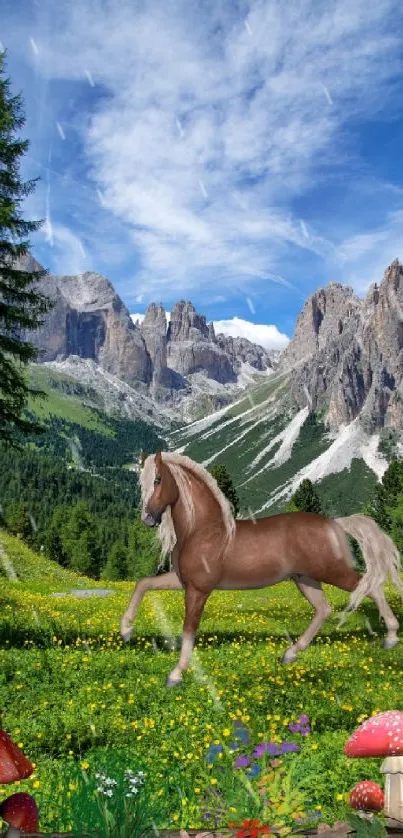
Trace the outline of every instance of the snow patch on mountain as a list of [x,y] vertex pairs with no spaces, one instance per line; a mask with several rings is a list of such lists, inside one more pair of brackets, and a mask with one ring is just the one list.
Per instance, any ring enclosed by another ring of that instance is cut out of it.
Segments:
[[297,473],[294,478],[282,486],[263,506],[256,510],[254,514],[258,514],[273,505],[278,499],[288,500],[294,493],[304,478],[314,483],[321,480],[327,475],[339,473],[346,469],[350,469],[353,459],[362,459],[375,474],[380,482],[388,466],[388,462],[378,449],[379,441],[379,434],[370,436],[365,433],[359,423],[359,417],[349,424],[342,426],[328,449]]
[[282,444],[275,454],[271,462],[271,466],[273,467],[281,465],[289,459],[291,455],[293,446],[299,436],[300,431],[307,418],[310,409],[306,407],[299,411],[282,433],[283,439]]

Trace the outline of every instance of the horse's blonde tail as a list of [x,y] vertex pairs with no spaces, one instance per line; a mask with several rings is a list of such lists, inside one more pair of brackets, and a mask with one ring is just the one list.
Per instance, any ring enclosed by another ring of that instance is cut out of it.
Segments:
[[364,515],[356,514],[347,517],[335,519],[336,523],[349,535],[357,541],[361,549],[366,567],[366,571],[360,580],[356,589],[352,592],[349,603],[344,611],[340,623],[344,622],[347,613],[357,609],[364,598],[378,592],[386,582],[389,576],[391,581],[398,589],[403,601],[403,582],[400,574],[402,569],[399,551],[390,537],[384,533],[372,518]]

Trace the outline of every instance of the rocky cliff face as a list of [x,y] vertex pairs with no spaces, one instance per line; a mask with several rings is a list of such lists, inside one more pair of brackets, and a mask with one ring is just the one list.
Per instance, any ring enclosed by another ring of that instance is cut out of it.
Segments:
[[197,314],[193,304],[187,301],[180,301],[173,306],[167,336],[168,351],[167,356],[169,366],[183,376],[186,376],[203,371],[207,376],[223,384],[236,382],[237,378],[236,372],[230,358],[220,347],[215,337],[213,324],[207,325],[205,316]]
[[[43,329],[23,336],[42,351],[40,361],[45,362],[62,361],[70,356],[93,361],[103,369],[131,386],[149,394],[157,402],[175,404],[182,395],[191,393],[192,386],[188,376],[203,374],[207,379],[222,385],[237,383],[237,375],[243,355],[254,357],[256,370],[264,369],[265,350],[253,345],[239,344],[216,340],[213,323],[207,324],[205,316],[198,314],[190,301],[180,301],[172,309],[169,325],[162,305],[151,304],[148,308],[142,324],[134,324],[127,309],[107,279],[95,273],[87,272],[77,276],[46,276],[39,284],[42,291],[54,301],[54,309],[48,314]],[[23,270],[37,270],[41,267],[29,255],[16,266]]]
[[229,356],[236,370],[240,369],[242,363],[248,364],[258,371],[263,372],[274,367],[273,359],[268,351],[244,338],[228,336],[220,333],[216,338],[218,346]]
[[355,297],[351,289],[334,283],[316,292],[306,303],[297,321],[295,334],[280,359],[280,370],[290,370],[291,390],[294,401],[301,407],[308,405],[314,409],[325,405],[327,409],[327,417],[331,427],[338,427],[360,416],[365,427],[370,432],[386,426],[403,427],[403,413],[401,408],[403,397],[403,268],[396,259],[385,272],[380,286],[372,285],[364,301]]
[[292,339],[282,354],[280,364],[281,369],[292,369],[314,355],[319,354],[323,349],[327,350],[330,344],[348,341],[355,332],[360,319],[361,309],[361,302],[354,294],[352,288],[336,283],[331,283],[324,289],[319,289],[306,302],[297,320],[295,331]]
[[77,276],[46,276],[39,284],[43,293],[48,295],[54,302],[54,306],[41,330],[26,334],[25,337],[42,351],[41,361],[62,360],[69,356],[76,356],[93,360],[108,372],[132,385],[136,383],[146,387],[152,382],[152,364],[140,331],[132,322],[128,311],[106,278],[94,273],[87,272]]

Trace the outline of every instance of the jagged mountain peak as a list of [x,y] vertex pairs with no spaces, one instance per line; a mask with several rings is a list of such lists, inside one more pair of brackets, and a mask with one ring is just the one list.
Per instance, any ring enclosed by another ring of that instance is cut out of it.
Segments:
[[159,304],[153,302],[148,305],[141,325],[144,329],[157,323],[164,324],[166,329],[167,324],[167,320],[166,313],[164,306],[160,302]]
[[95,272],[87,271],[77,275],[59,276],[56,280],[58,289],[71,307],[81,311],[93,311],[114,306],[120,308],[124,305],[118,296],[109,280],[105,277]]
[[312,409],[326,405],[328,422],[334,429],[359,417],[366,429],[371,432],[384,427],[403,427],[403,415],[401,407],[403,399],[403,267],[397,258],[385,271],[379,286],[375,282],[370,288],[364,300],[360,300],[349,287],[332,284],[312,295],[305,305],[297,321],[293,337],[280,359],[280,368],[290,372],[291,395],[301,409],[308,403]]
[[343,333],[353,333],[359,320],[362,304],[350,286],[345,286],[335,281],[326,286],[317,290],[309,297],[297,319],[293,337],[288,345],[282,353],[280,359],[280,368],[284,370],[293,368],[322,349],[334,339],[338,340]]
[[14,262],[14,266],[16,270],[31,272],[39,272],[44,270],[41,264],[34,258],[30,252],[27,252],[24,256],[20,257]]

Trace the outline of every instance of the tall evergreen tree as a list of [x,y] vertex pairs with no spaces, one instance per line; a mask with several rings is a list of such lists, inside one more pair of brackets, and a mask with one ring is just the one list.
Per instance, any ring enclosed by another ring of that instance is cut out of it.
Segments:
[[217,482],[219,487],[230,503],[233,509],[234,517],[237,517],[240,507],[239,499],[232,479],[225,465],[223,464],[218,464],[213,466],[210,472]]
[[304,479],[290,500],[287,507],[287,511],[298,511],[313,512],[319,514],[323,514],[321,503],[317,492],[311,481],[308,479]]
[[24,198],[34,190],[37,179],[23,182],[19,174],[20,159],[28,149],[29,141],[18,139],[17,133],[25,123],[21,95],[11,96],[10,81],[5,75],[5,53],[0,51],[0,439],[15,442],[19,432],[24,434],[39,430],[39,426],[23,416],[29,394],[38,395],[36,391],[31,391],[24,375],[26,365],[38,357],[38,350],[20,336],[26,331],[36,330],[43,322],[42,316],[52,307],[49,299],[37,291],[36,283],[48,272],[29,270],[29,259],[25,270],[17,267],[29,251],[29,242],[26,237],[40,227],[42,222],[28,221],[23,218],[21,207]]
[[100,575],[100,578],[109,581],[118,581],[126,579],[127,548],[123,541],[120,539],[113,542],[108,554],[107,562]]
[[371,497],[364,507],[364,513],[374,518],[381,528],[390,533],[393,525],[393,517],[391,513],[391,509],[399,504],[399,499],[403,492],[403,461],[394,459],[390,463],[382,478],[382,482],[377,484]]
[[160,547],[153,530],[149,530],[142,522],[139,513],[135,517],[131,522],[128,529],[127,568],[127,574],[126,578],[137,580],[143,577],[156,575],[160,562]]
[[79,501],[69,510],[65,524],[62,531],[62,548],[69,558],[69,568],[83,574],[98,578],[100,568],[99,563],[98,533],[96,529],[96,523],[89,510],[88,503],[84,501]]
[[6,523],[8,528],[13,534],[17,535],[28,543],[32,543],[33,529],[32,521],[27,504],[16,501],[8,507]]

